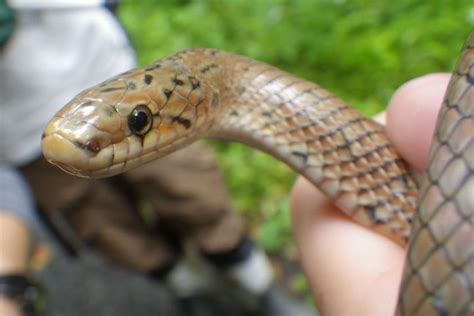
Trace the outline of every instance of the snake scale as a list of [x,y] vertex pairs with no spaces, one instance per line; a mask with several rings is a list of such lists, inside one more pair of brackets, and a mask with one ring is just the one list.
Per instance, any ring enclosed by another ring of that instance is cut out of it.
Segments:
[[118,174],[181,148],[201,137],[206,136],[241,142],[264,151],[284,162],[319,188],[346,214],[358,222],[385,235],[403,246],[409,242],[409,250],[397,313],[404,315],[474,315],[474,231],[473,227],[474,189],[474,32],[468,40],[457,68],[452,77],[441,112],[428,166],[419,191],[407,167],[385,135],[384,127],[365,117],[321,87],[263,63],[240,56],[211,49],[190,49],[158,61],[147,67],[130,70],[82,92],[58,112],[45,129],[42,140],[43,153],[47,160],[74,175],[86,177],[106,177]]

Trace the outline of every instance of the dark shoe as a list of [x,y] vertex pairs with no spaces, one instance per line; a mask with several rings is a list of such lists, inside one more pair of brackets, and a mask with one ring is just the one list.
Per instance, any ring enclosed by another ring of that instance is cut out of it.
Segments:
[[226,295],[226,293],[213,294],[209,293],[200,293],[193,296],[185,298],[181,298],[177,301],[180,308],[181,315],[186,316],[223,316],[221,315],[230,316],[247,316],[249,314],[241,308],[231,296]]
[[260,302],[259,311],[258,315],[263,316],[313,316],[317,315],[316,311],[311,308],[303,302],[298,301],[294,298],[293,298],[282,289],[277,286],[273,285],[269,289],[261,298]]
[[6,297],[16,301],[24,316],[31,316],[42,315],[44,311],[44,290],[36,283],[26,276],[22,275],[13,274],[9,275],[0,275],[0,297]]

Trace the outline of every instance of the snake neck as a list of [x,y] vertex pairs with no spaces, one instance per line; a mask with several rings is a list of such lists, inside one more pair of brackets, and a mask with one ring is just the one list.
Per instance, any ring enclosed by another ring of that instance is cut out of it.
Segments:
[[297,172],[304,176],[330,198],[346,213],[361,223],[381,232],[401,244],[405,244],[409,233],[410,222],[415,205],[417,189],[404,163],[398,156],[387,138],[383,127],[369,119],[364,117],[345,103],[317,85],[288,74],[269,65],[226,53],[219,53],[225,55],[213,72],[209,71],[213,81],[219,83],[212,89],[218,94],[218,101],[215,105],[218,119],[214,119],[208,135],[212,137],[240,142],[262,150],[284,162]]

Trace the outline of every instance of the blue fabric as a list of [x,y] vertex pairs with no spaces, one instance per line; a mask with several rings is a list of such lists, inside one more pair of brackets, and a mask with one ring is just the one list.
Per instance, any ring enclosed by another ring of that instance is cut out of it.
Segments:
[[21,173],[15,169],[7,165],[0,162],[0,212],[6,212],[22,220],[32,229],[37,232],[40,225],[39,219],[28,184],[24,179]]

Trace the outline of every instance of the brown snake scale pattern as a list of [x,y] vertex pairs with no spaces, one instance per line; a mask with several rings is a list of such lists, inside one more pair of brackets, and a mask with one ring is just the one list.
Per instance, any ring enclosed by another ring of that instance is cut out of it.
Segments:
[[400,158],[387,138],[383,127],[362,115],[318,85],[293,76],[274,67],[244,57],[209,49],[188,50],[158,61],[148,67],[131,70],[81,93],[57,113],[45,129],[42,141],[44,155],[50,162],[75,175],[87,177],[105,177],[120,173],[174,151],[204,136],[214,137],[241,142],[262,150],[279,159],[304,176],[328,196],[346,214],[358,222],[387,236],[401,245],[406,245],[413,221],[414,225],[398,310],[402,315],[474,315],[474,237],[473,222],[474,200],[474,35],[471,34],[456,72],[453,76],[441,114],[429,164],[417,203],[418,189],[404,161]]
[[443,105],[439,114],[438,123],[429,158],[428,168],[422,181],[418,201],[418,209],[415,216],[401,293],[401,309],[406,316],[417,313],[421,315],[474,315],[474,231],[473,227],[474,199],[474,34],[471,34],[457,68],[451,79]]

